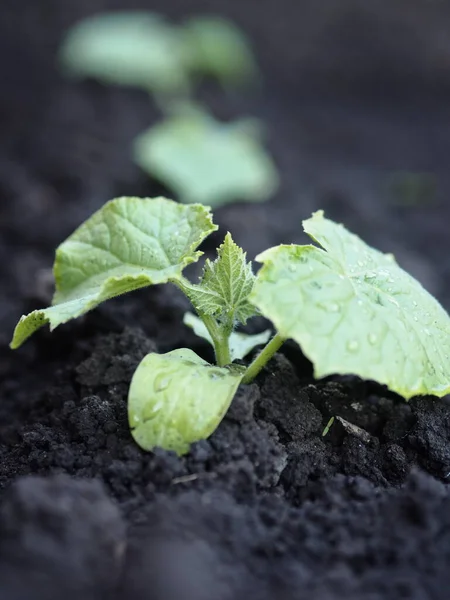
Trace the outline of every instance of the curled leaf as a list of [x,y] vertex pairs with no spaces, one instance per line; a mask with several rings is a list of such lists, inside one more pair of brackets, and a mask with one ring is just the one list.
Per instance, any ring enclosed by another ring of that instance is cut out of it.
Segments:
[[450,391],[450,318],[440,304],[411,276],[399,267],[392,255],[382,253],[370,247],[339,224],[325,218],[320,210],[303,223],[305,232],[323,247],[284,245],[269,249],[256,258],[263,266],[257,275],[250,299],[266,318],[271,319],[281,336],[295,339],[313,364],[316,378],[332,374],[352,374],[384,384],[406,398],[421,394],[447,395]]
[[205,237],[218,228],[212,222],[212,217],[207,207],[200,205],[183,206],[165,198],[147,198],[123,197],[108,202],[84,223],[57,249],[54,270],[56,289],[52,307],[35,311],[21,318],[15,330],[11,346],[16,349],[36,330],[48,322],[51,330],[58,326],[89,311],[105,300],[153,284],[159,284],[180,279],[183,269],[189,264],[198,260],[202,253],[196,250]]
[[209,437],[220,423],[229,407],[242,378],[243,372],[239,367],[221,368],[210,365],[189,349],[180,349],[161,355],[154,353],[148,354],[141,362],[132,379],[128,399],[128,418],[133,437],[141,448],[148,450],[158,447],[174,451],[178,454],[185,454],[192,443]]

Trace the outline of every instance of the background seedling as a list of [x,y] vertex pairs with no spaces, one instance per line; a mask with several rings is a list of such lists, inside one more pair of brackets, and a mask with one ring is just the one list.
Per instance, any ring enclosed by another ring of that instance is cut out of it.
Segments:
[[[183,276],[183,269],[202,255],[197,249],[204,238],[217,229],[208,208],[200,204],[182,205],[166,199],[119,198],[108,203],[83,224],[57,249],[54,269],[56,288],[52,306],[23,316],[16,327],[10,347],[17,348],[37,329],[48,322],[51,329],[92,309],[105,300],[148,285],[170,282],[183,291],[190,300],[197,314],[185,317],[185,321],[214,346],[217,366],[210,365],[189,349],[181,349],[162,355],[151,353],[144,358],[132,379],[129,396],[129,421],[133,436],[140,446],[149,450],[157,445],[183,454],[192,442],[209,436],[225,414],[240,383],[251,383],[287,337],[296,340],[313,364],[316,377],[334,374],[352,374],[384,384],[407,399],[418,394],[445,395],[450,392],[450,318],[441,306],[420,284],[397,265],[393,257],[371,248],[341,225],[325,218],[321,210],[303,223],[305,232],[320,245],[283,245],[267,250],[256,258],[264,264],[255,277],[245,254],[228,233],[214,261],[206,260],[201,280],[194,284]],[[231,364],[262,341],[267,332],[255,337],[239,338],[234,329],[259,313],[271,320],[277,332],[248,367]]]
[[59,55],[61,67],[68,76],[80,78],[91,77],[104,83],[140,88],[150,93],[165,117],[137,138],[133,146],[133,159],[151,177],[157,179],[173,191],[182,203],[201,202],[215,207],[233,201],[264,201],[271,197],[279,185],[277,171],[271,158],[264,149],[259,127],[248,127],[248,121],[242,120],[226,124],[218,122],[206,110],[198,108],[191,97],[198,79],[208,77],[218,80],[225,89],[252,84],[260,80],[259,72],[249,44],[242,32],[231,22],[221,17],[211,16],[195,16],[178,26],[173,25],[161,16],[153,13],[139,11],[100,14],[82,21],[69,30],[62,44]]

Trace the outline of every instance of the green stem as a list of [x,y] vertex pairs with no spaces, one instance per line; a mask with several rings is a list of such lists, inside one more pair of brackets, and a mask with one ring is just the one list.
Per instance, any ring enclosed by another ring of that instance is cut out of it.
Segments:
[[229,335],[222,331],[217,322],[213,317],[199,313],[199,315],[206,327],[214,343],[216,362],[219,367],[225,366],[231,363],[231,359],[228,340],[229,339]]
[[247,384],[251,383],[272,357],[278,350],[284,342],[286,338],[283,338],[277,333],[268,343],[248,367],[242,380],[242,383]]
[[[216,361],[217,365],[221,367],[229,364],[232,362],[229,348],[229,338],[233,327],[226,325],[222,327],[220,326],[214,317],[202,313],[196,310],[197,313],[205,325],[213,341]],[[171,281],[189,298],[188,289],[192,285],[188,279],[183,276]]]

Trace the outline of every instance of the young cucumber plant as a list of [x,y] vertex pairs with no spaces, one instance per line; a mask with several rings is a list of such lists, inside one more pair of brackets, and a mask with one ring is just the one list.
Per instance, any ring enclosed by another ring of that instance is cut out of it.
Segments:
[[[255,259],[264,264],[255,277],[245,254],[227,234],[215,261],[206,260],[201,280],[194,284],[183,275],[184,268],[202,255],[197,246],[218,227],[213,224],[209,208],[199,204],[181,205],[165,198],[145,199],[124,197],[110,201],[83,224],[57,249],[54,267],[56,290],[51,308],[35,311],[21,318],[15,330],[10,347],[17,348],[36,330],[48,322],[52,329],[89,311],[104,301],[124,293],[153,284],[172,283],[188,297],[197,315],[185,314],[185,323],[214,346],[217,365],[210,365],[189,349],[179,349],[163,354],[151,353],[144,357],[132,378],[128,400],[129,422],[133,437],[142,448],[149,450],[157,446],[182,454],[188,451],[191,443],[208,437],[217,427],[227,410],[239,385],[251,383],[287,337],[295,339],[313,364],[316,378],[334,374],[352,374],[384,384],[407,399],[418,394],[444,395],[450,392],[450,318],[437,301],[414,279],[399,267],[392,256],[371,248],[341,225],[325,218],[321,210],[303,223],[305,232],[320,245],[282,245],[265,251]],[[252,337],[236,332],[235,327],[259,313],[272,321],[277,333],[269,340],[269,331]],[[266,343],[248,368],[232,361],[244,357],[257,346]]]

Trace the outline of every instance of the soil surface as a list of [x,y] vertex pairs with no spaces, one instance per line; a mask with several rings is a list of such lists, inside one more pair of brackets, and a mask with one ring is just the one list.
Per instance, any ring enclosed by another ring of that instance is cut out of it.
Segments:
[[[228,228],[250,256],[273,244],[304,241],[300,222],[320,207],[382,250],[394,252],[398,260],[450,309],[450,221],[448,156],[450,152],[450,45],[447,40],[450,11],[443,2],[373,2],[362,8],[357,1],[232,0],[172,0],[168,3],[71,0],[2,0],[0,24],[0,326],[0,600],[148,600],[271,600],[275,598],[319,600],[447,600],[450,581],[450,408],[449,399],[417,398],[407,403],[381,386],[349,376],[313,380],[311,366],[294,343],[287,343],[253,385],[241,387],[224,421],[210,439],[196,444],[185,458],[160,450],[146,454],[134,444],[127,425],[126,398],[131,375],[145,353],[188,346],[210,360],[210,349],[181,323],[187,303],[174,287],[155,287],[112,301],[52,333],[42,330],[14,353],[7,346],[19,315],[47,304],[52,294],[51,268],[55,247],[94,210],[113,196],[171,194],[142,174],[129,158],[132,138],[159,115],[141,92],[63,80],[55,65],[55,52],[65,29],[79,18],[108,7],[151,7],[178,19],[200,11],[219,12],[235,19],[252,37],[265,79],[264,91],[232,94],[205,85],[200,96],[223,119],[254,115],[266,121],[269,147],[279,167],[283,183],[275,199],[262,205],[236,204],[216,211],[220,230],[203,245],[209,256]],[[340,416],[326,436],[321,435],[331,416]],[[416,173],[412,191],[404,172]],[[259,320],[248,327],[256,330],[267,325]]]

